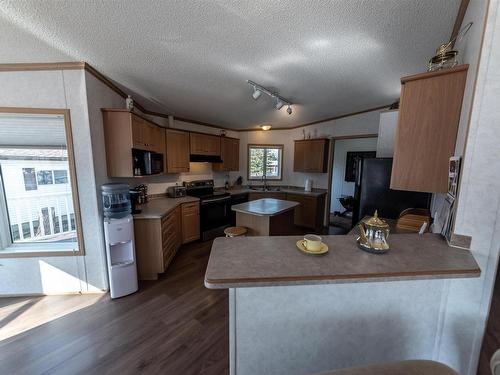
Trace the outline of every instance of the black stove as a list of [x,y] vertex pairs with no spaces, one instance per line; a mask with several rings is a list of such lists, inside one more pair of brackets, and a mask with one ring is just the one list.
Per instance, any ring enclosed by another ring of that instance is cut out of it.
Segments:
[[214,180],[197,180],[184,183],[187,195],[200,198],[200,224],[202,241],[214,238],[223,234],[223,230],[230,225],[230,209],[230,194],[226,192],[214,192]]

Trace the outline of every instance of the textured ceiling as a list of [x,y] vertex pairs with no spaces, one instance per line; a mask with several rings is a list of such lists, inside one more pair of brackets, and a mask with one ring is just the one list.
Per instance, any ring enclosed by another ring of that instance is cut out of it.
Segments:
[[[153,102],[143,104],[150,109],[233,128],[250,128],[266,122],[278,127],[292,126],[388,104],[399,96],[399,77],[424,71],[428,60],[438,45],[449,38],[461,0],[296,0],[210,1],[114,0],[46,1],[0,0],[0,63],[74,61],[86,61],[112,79]],[[274,110],[272,100],[264,95],[256,102],[251,97],[251,88],[244,82],[248,79],[277,90],[281,95],[295,103],[293,115],[288,116],[284,108],[280,111]]]

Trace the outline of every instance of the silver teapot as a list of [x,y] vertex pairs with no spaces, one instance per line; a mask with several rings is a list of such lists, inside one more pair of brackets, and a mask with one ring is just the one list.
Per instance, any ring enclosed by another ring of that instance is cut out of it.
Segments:
[[373,253],[383,253],[389,251],[389,244],[386,242],[390,232],[389,225],[378,217],[377,211],[375,211],[374,216],[363,220],[358,225],[360,235],[357,240],[358,246],[363,250]]

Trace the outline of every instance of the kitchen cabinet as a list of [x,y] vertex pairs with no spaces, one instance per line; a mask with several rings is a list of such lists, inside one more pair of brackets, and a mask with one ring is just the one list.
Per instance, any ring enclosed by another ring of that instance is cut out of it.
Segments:
[[173,173],[188,172],[190,167],[189,161],[190,151],[189,149],[190,145],[190,136],[188,132],[171,129],[166,129],[166,173]]
[[397,190],[404,190],[424,192],[446,192],[448,188],[448,174],[449,158],[454,155],[455,146],[467,73],[468,65],[463,65],[453,68],[401,78],[401,94],[399,114],[394,147],[394,155],[390,188]]
[[165,155],[165,129],[125,109],[102,109],[103,119],[103,126],[105,141],[107,173],[109,177],[133,177],[132,148],[156,152]]
[[165,129],[135,114],[130,113],[131,117],[132,134],[133,148],[165,154],[165,141],[164,143],[165,135],[164,136]]
[[323,173],[327,172],[328,162],[328,155],[329,139],[311,139],[309,140],[296,140],[294,143],[294,172]]
[[221,152],[221,137],[213,135],[198,133],[190,132],[190,153],[193,155],[218,156],[220,156]]
[[161,218],[147,219],[134,219],[135,244],[139,279],[146,280],[157,279],[159,273],[165,272],[175,255],[182,242],[181,219],[181,206],[178,206],[168,214]]
[[182,242],[183,244],[197,240],[200,238],[200,208],[198,202],[194,202],[190,203],[184,203],[181,205],[182,225]]
[[300,194],[287,193],[286,200],[298,202],[299,206],[295,207],[294,222],[295,225],[316,230],[320,230],[323,225],[325,204],[325,195],[317,196],[311,196]]
[[221,137],[220,140],[221,151],[221,155],[222,163],[213,163],[213,170],[218,171],[239,171],[239,139],[232,138],[226,137]]

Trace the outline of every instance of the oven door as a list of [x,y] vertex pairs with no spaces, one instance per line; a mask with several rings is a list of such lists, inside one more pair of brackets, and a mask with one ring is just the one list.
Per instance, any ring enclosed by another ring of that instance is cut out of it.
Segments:
[[213,229],[228,225],[230,219],[229,215],[230,203],[230,197],[226,196],[226,197],[207,199],[209,200],[202,200],[200,204],[200,224],[202,232],[208,231]]

